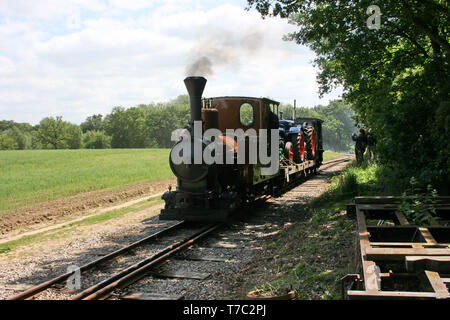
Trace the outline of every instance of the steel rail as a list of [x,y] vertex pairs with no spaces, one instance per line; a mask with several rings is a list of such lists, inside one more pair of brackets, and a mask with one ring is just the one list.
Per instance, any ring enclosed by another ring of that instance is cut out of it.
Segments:
[[[144,243],[156,238],[161,235],[165,233],[173,230],[186,223],[183,221],[172,226],[152,234],[125,247],[124,247],[97,259],[82,266],[79,269],[80,272],[85,272],[95,266],[109,260],[113,259],[122,254]],[[38,294],[54,285],[54,284],[59,283],[67,279],[71,276],[74,275],[77,270],[69,272],[37,285],[17,295],[10,298],[9,300],[19,300],[30,299]]]
[[123,288],[137,281],[146,275],[147,272],[153,267],[157,265],[162,264],[168,260],[172,256],[180,251],[184,250],[191,246],[196,241],[202,238],[223,225],[221,224],[216,224],[214,225],[209,225],[193,235],[167,247],[155,254],[131,266],[109,278],[87,289],[73,297],[72,300],[86,300],[105,299],[111,295],[112,291],[118,288]]
[[352,157],[349,156],[347,157],[336,159],[330,160],[326,162],[322,163],[322,164],[318,169],[318,171],[320,171],[333,167],[333,166],[343,162],[351,161]]

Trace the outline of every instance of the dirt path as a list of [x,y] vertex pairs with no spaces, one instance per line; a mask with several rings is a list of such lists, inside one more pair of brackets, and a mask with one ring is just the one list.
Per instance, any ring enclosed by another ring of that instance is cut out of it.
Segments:
[[53,201],[26,208],[5,213],[0,216],[0,243],[16,239],[24,234],[32,234],[42,229],[49,228],[67,221],[68,219],[83,218],[87,215],[101,212],[101,210],[109,210],[114,206],[117,208],[130,205],[132,199],[137,202],[144,200],[147,196],[158,194],[167,189],[168,185],[176,185],[176,179],[172,178],[154,182],[150,182],[114,190],[103,190],[85,193],[66,198]]

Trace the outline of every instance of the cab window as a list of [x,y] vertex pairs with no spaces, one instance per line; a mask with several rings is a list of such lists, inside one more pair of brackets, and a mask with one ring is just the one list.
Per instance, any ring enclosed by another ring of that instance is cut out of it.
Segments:
[[244,103],[240,106],[239,113],[240,123],[244,126],[249,126],[253,124],[254,118],[254,108],[252,104],[248,103]]

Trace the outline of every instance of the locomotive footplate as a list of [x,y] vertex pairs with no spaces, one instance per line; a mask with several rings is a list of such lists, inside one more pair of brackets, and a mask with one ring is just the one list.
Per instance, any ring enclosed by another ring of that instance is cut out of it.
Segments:
[[180,191],[169,191],[163,194],[162,199],[166,201],[165,208],[161,210],[160,216],[160,220],[174,220],[197,221],[225,221],[229,220],[230,215],[234,212],[238,205],[239,201],[238,194],[232,191],[227,191],[217,194],[212,192],[204,193],[193,193]]

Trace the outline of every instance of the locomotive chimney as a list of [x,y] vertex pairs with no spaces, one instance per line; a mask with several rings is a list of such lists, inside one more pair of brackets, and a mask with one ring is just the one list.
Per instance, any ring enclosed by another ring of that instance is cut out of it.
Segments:
[[194,121],[201,121],[202,119],[201,110],[202,112],[202,105],[201,100],[203,91],[205,87],[207,80],[203,77],[188,77],[184,80],[190,99],[190,113],[191,117],[190,121],[192,125]]

